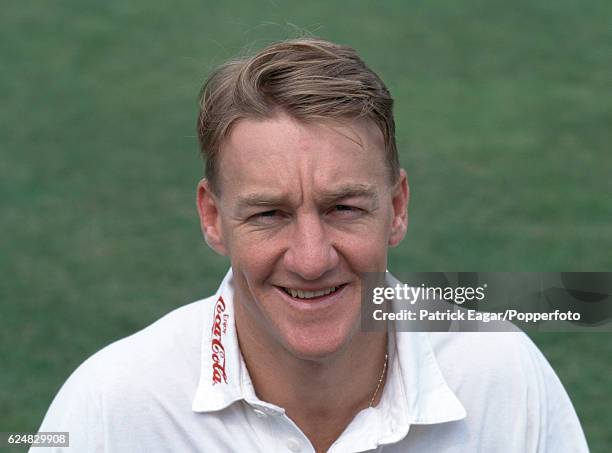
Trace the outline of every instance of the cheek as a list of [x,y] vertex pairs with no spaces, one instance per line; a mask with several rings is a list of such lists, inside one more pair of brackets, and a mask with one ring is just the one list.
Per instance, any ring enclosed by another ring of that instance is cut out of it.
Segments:
[[242,273],[247,281],[249,286],[251,287],[270,275],[276,264],[281,253],[277,244],[258,239],[256,235],[233,235],[230,240],[228,249],[232,267],[236,271]]
[[361,235],[357,237],[346,238],[342,241],[338,241],[337,250],[344,258],[352,269],[356,272],[378,272],[386,270],[387,258],[387,246],[388,238],[383,228],[379,224],[379,231],[373,228],[366,234]]

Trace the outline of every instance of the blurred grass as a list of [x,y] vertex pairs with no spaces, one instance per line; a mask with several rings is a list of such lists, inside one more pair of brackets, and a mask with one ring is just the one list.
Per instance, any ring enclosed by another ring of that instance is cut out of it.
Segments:
[[[612,4],[607,1],[449,1],[320,3],[227,1],[207,4],[184,0],[171,3],[144,0],[100,2],[94,1],[5,1],[0,19],[0,230],[0,313],[3,327],[0,331],[0,430],[35,430],[58,387],[83,359],[107,343],[140,329],[173,308],[212,293],[228,265],[204,246],[194,208],[195,185],[201,174],[194,129],[197,93],[206,73],[227,57],[294,35],[297,27],[356,48],[388,84],[396,100],[396,119],[403,163],[409,174],[412,192],[409,236],[390,256],[391,270],[562,271],[612,270],[611,136]],[[538,334],[532,336],[557,370],[576,406],[593,452],[608,452],[612,444],[612,430],[606,416],[611,402],[612,342],[607,334]]]

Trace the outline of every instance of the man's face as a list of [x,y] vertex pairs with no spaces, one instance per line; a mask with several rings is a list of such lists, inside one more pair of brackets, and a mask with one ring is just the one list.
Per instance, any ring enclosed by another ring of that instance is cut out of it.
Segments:
[[230,257],[234,274],[236,319],[239,335],[247,328],[250,337],[267,344],[278,345],[299,358],[314,359],[328,356],[348,345],[359,329],[361,294],[360,272],[385,272],[387,263],[387,248],[400,242],[406,231],[407,182],[403,171],[399,182],[392,185],[385,159],[382,134],[373,123],[365,120],[348,122],[303,123],[282,114],[270,119],[246,119],[238,122],[220,148],[219,196],[212,195],[205,180],[199,184],[198,203],[204,233],[208,242],[215,250]]

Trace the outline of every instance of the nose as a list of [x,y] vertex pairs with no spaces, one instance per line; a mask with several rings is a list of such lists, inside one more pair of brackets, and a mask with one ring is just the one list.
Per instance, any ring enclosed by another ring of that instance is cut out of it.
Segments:
[[337,266],[339,261],[339,257],[337,251],[334,246],[322,220],[317,214],[311,214],[296,218],[289,241],[289,245],[285,253],[284,258],[285,265],[287,270],[296,274],[305,280],[316,280],[323,276]]

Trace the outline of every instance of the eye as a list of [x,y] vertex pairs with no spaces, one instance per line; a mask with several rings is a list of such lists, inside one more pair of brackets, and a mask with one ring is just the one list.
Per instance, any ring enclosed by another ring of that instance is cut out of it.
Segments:
[[282,216],[281,211],[277,210],[266,210],[268,211],[263,211],[253,214],[249,219],[249,221],[255,224],[266,225],[273,224],[280,220]]
[[271,217],[276,216],[278,211],[276,210],[268,210],[270,211],[265,211],[255,214],[256,217]]
[[355,219],[361,216],[364,212],[363,210],[357,207],[349,205],[339,204],[333,207],[330,212],[331,215],[336,217],[336,218],[348,220]]
[[334,209],[337,211],[353,211],[357,210],[357,208],[347,205],[335,205]]

